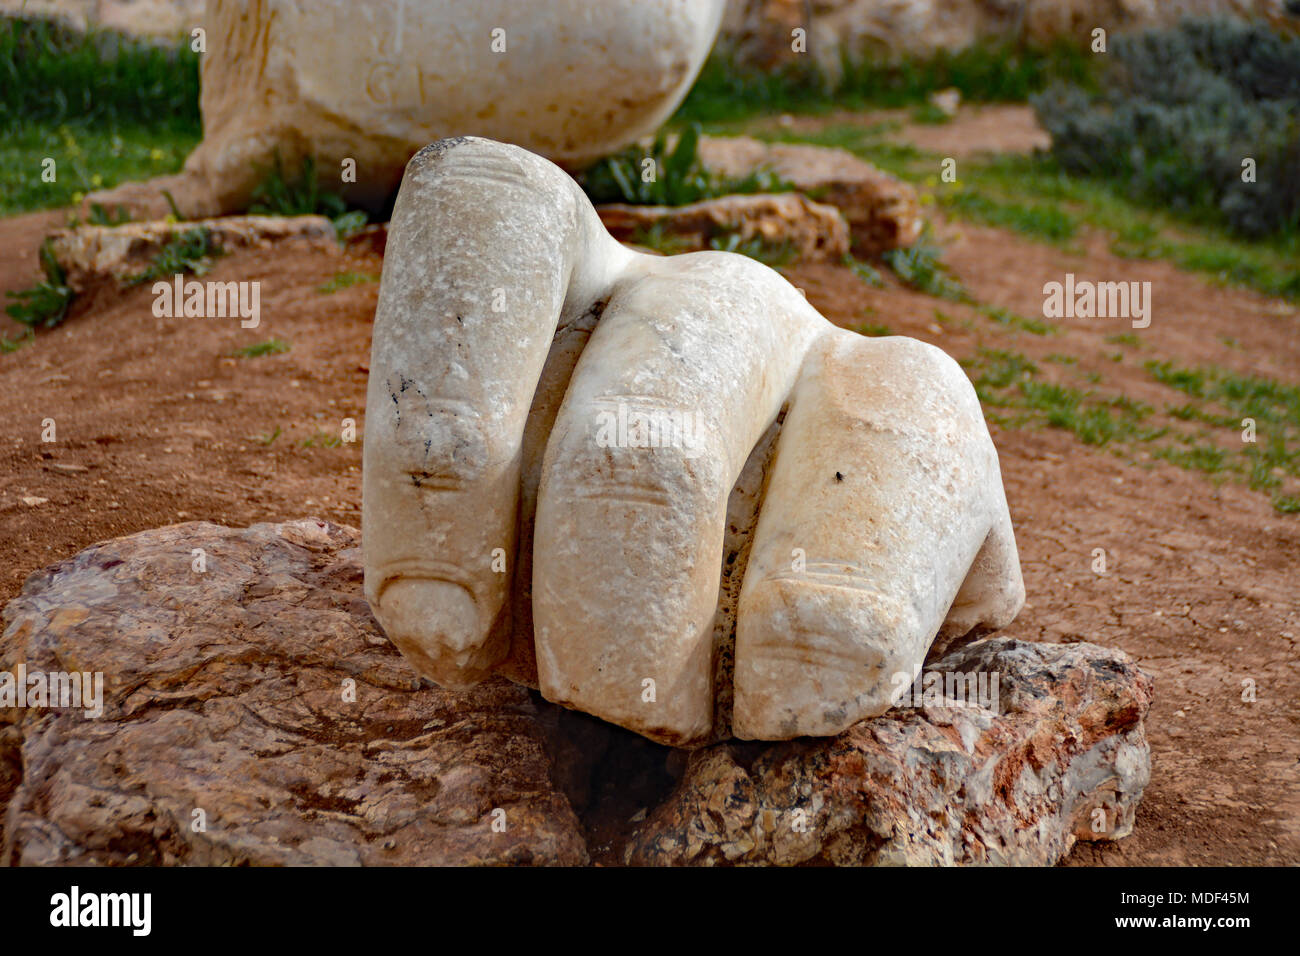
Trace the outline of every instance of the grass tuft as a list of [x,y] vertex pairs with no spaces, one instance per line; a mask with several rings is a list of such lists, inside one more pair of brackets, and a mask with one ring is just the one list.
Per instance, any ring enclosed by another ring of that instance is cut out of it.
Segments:
[[593,202],[598,204],[619,202],[638,205],[680,206],[724,195],[787,192],[793,187],[769,170],[758,170],[740,178],[721,177],[705,168],[698,155],[699,125],[691,124],[684,129],[670,149],[667,131],[661,131],[647,151],[637,145],[602,160],[582,174],[579,181]]
[[266,340],[236,349],[229,354],[233,357],[248,358],[256,358],[288,352],[291,348],[290,344],[276,338]]
[[[48,238],[40,247],[38,255],[45,278],[30,289],[7,293],[8,297],[17,300],[5,309],[6,313],[15,320],[33,329],[38,327],[51,328],[61,323],[66,317],[75,294],[67,285],[65,272],[53,254]],[[7,338],[5,351],[12,351],[19,346],[9,347]]]
[[151,264],[143,272],[124,278],[124,285],[129,288],[148,282],[180,274],[204,275],[210,270],[213,258],[220,255],[220,251],[214,247],[210,231],[207,227],[196,226],[172,236],[162,247]]

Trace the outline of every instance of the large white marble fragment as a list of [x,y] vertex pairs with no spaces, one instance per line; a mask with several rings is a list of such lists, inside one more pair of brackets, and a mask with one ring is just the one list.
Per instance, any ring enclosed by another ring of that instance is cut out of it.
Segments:
[[[1023,604],[1024,589],[996,455],[972,387],[957,364],[939,349],[905,338],[868,338],[832,326],[777,272],[739,255],[712,251],[665,257],[635,253],[611,239],[576,183],[559,168],[521,148],[463,137],[427,146],[408,165],[392,221],[373,339],[365,435],[363,529],[366,595],[386,633],[421,673],[446,687],[468,686],[496,671],[539,687],[546,697],[674,745],[699,744],[717,733],[714,703],[734,691],[733,734],[758,740],[832,734],[889,708],[893,692],[911,682],[934,639],[1007,624]],[[737,599],[719,600],[745,504],[762,500]],[[727,614],[736,615],[734,649],[714,635]],[[734,655],[734,688],[721,687],[719,655]]]
[[[710,50],[723,13],[724,0],[317,0],[208,0],[205,16],[191,26],[206,31],[201,83],[204,139],[187,160],[182,175],[112,190],[91,199],[166,216],[165,188],[189,219],[244,209],[277,155],[288,170],[296,172],[303,157],[315,157],[324,186],[361,205],[380,205],[396,189],[407,161],[421,146],[446,135],[476,134],[517,144],[572,169],[582,167],[655,131],[684,97]],[[355,177],[344,178],[344,162],[355,163]]]

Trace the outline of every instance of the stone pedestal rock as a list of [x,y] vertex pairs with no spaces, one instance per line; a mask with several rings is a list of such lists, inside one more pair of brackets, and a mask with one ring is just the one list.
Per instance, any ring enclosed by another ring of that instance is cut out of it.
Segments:
[[[1113,840],[1128,834],[1150,767],[1143,725],[1152,683],[1125,655],[1085,644],[1050,645],[991,638],[927,665],[944,683],[932,700],[928,675],[921,699],[858,723],[836,737],[773,743],[722,743],[687,754],[662,748],[604,722],[564,712],[499,677],[460,695],[422,683],[379,632],[362,595],[356,531],[310,519],[236,529],[191,522],[100,543],[33,575],[5,610],[0,673],[102,672],[103,715],[89,718],[82,707],[0,709],[0,833],[4,861],[17,864],[344,865],[583,864],[590,852],[604,862],[642,864],[1051,864],[1078,839]],[[756,479],[757,461],[731,502],[744,502]]]
[[[82,710],[14,709],[0,711],[0,766],[14,767],[4,820],[4,858],[12,864],[366,865],[385,864],[577,864],[587,860],[581,829],[565,797],[552,788],[538,714],[528,692],[499,678],[461,695],[422,683],[379,632],[361,597],[358,532],[313,519],[235,530],[198,522],[106,541],[33,576],[6,609],[0,664],[2,670],[103,672],[103,716],[88,719]],[[202,551],[205,570],[195,571],[195,548]]]
[[1088,644],[1056,645],[991,638],[936,661],[931,670],[945,681],[998,677],[997,704],[991,708],[925,700],[860,723],[835,738],[770,745],[719,745],[695,752],[675,792],[649,815],[626,845],[625,861],[637,865],[1053,865],[1079,840],[1104,841],[1127,837],[1150,773],[1150,752],[1143,723],[1152,699],[1153,681],[1125,655]]

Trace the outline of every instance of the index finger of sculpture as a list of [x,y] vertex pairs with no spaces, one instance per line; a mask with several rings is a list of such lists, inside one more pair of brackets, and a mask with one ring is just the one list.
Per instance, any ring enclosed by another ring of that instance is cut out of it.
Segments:
[[948,611],[982,550],[986,557],[966,594],[969,612],[1007,623],[1023,602],[1024,592],[997,461],[974,391],[961,368],[938,348],[905,338],[869,339],[837,329],[818,342],[791,399],[762,507],[738,608],[733,729],[743,739],[775,739],[836,734],[858,720],[883,713],[915,677]]
[[775,418],[798,373],[800,359],[823,321],[779,275],[748,259],[719,252],[640,261],[639,271],[619,285],[578,364],[546,449],[534,535],[533,611],[539,680],[543,695],[670,744],[696,743],[711,731],[714,698],[712,654],[713,616],[717,604],[728,495],[755,444]]
[[509,626],[506,600],[514,554],[523,433],[531,404],[562,311],[583,309],[605,280],[592,270],[610,257],[593,253],[594,229],[584,216],[576,185],[556,167],[520,149],[484,140],[446,140],[420,151],[409,163],[393,216],[373,336],[364,451],[363,519],[367,598],[388,635],[422,674],[452,688],[479,681],[506,654]]

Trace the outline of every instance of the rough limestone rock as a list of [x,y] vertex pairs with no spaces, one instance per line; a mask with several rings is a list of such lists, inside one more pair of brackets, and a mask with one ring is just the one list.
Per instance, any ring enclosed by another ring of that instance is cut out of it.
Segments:
[[945,678],[997,674],[1000,700],[996,708],[922,704],[859,723],[835,738],[773,745],[718,745],[694,752],[675,793],[649,816],[626,846],[626,861],[637,865],[783,865],[1052,865],[1079,840],[1114,840],[1128,835],[1151,768],[1143,722],[1152,698],[1152,680],[1125,655],[1089,644],[1053,645],[992,638],[952,654],[930,668]]
[[925,225],[915,189],[845,150],[798,144],[769,144],[747,137],[704,137],[700,139],[698,153],[701,163],[710,170],[730,178],[740,178],[759,170],[770,170],[805,195],[837,208],[849,224],[854,252],[867,258],[894,248],[910,246],[916,241]]
[[797,193],[732,195],[676,207],[608,204],[596,208],[606,229],[619,241],[637,243],[649,230],[657,230],[663,235],[677,240],[683,251],[699,251],[711,248],[710,242],[727,241],[733,236],[741,243],[757,242],[766,249],[805,261],[839,260],[850,251],[849,228],[836,206],[814,202]]
[[[6,610],[0,674],[104,669],[103,716],[88,718],[82,708],[0,710],[0,860],[22,864],[581,864],[587,860],[582,831],[625,848],[615,859],[636,864],[778,863],[1052,863],[1077,839],[1118,839],[1128,833],[1150,767],[1142,723],[1151,698],[1151,681],[1123,655],[1085,644],[1062,646],[989,639],[930,664],[920,697],[831,739],[712,746],[687,757],[580,714],[567,713],[498,678],[462,695],[421,686],[377,631],[361,592],[356,531],[308,519],[237,530],[195,522],[108,541],[35,575]],[[647,790],[646,773],[666,764],[670,776]],[[498,807],[504,812],[505,831],[490,828]],[[203,550],[206,571],[195,571],[195,547]],[[586,813],[580,828],[569,806]]]
[[[1023,605],[1024,587],[997,459],[974,389],[958,364],[937,348],[901,337],[867,338],[831,325],[778,272],[727,251],[645,256],[614,241],[573,179],[538,155],[485,139],[461,138],[433,144],[412,158],[393,213],[373,335],[363,469],[366,596],[385,631],[418,672],[447,687],[468,687],[497,672],[539,687],[546,698],[676,746],[698,746],[718,734],[718,675],[731,667],[732,733],[747,740],[832,735],[891,706],[896,674],[916,675],[933,641],[1006,625]],[[723,562],[741,534],[730,509],[741,486],[762,502],[743,571]],[[735,644],[727,648],[718,618],[734,600]],[[760,478],[750,464],[772,455]]]
[[[208,38],[202,76],[203,139],[179,176],[117,189],[90,198],[164,216],[161,191],[169,188],[182,212],[190,218],[242,210],[278,155],[285,168],[295,172],[305,156],[314,156],[322,181],[354,203],[380,208],[398,187],[405,163],[419,148],[443,136],[476,134],[519,144],[576,170],[656,130],[684,97],[710,50],[725,0],[476,0],[312,0],[209,0],[203,24]],[[355,161],[355,183],[341,175],[347,160]]]
[[0,799],[13,789],[4,818],[4,859],[14,864],[580,864],[587,859],[581,830],[568,802],[550,783],[539,715],[527,690],[498,678],[462,695],[423,685],[378,630],[361,595],[358,532],[312,519],[234,530],[202,522],[174,526],[102,543],[32,576],[5,610],[0,670],[104,672],[103,716],[92,720],[81,710],[15,709],[0,711]]
[[[1287,13],[1287,0],[942,0],[732,0],[724,20],[721,42],[745,65],[763,69],[803,65],[809,55],[829,78],[839,76],[842,53],[888,58],[907,53],[926,55],[941,50],[962,50],[978,41],[1046,43],[1060,39],[1088,44],[1092,29],[1101,25],[1110,32],[1172,24],[1191,17],[1237,16],[1264,20],[1279,29],[1300,30],[1300,17]],[[800,28],[807,31],[806,55],[792,52],[791,30]]]
[[318,248],[337,249],[336,234],[330,220],[322,216],[309,215],[293,217],[239,216],[189,222],[156,221],[127,223],[117,226],[82,225],[57,231],[49,237],[49,251],[65,273],[68,286],[79,293],[109,278],[119,283],[128,281],[150,266],[165,245],[195,230],[203,230],[212,253],[217,254],[240,248],[268,249],[274,244],[290,240],[307,242]]

